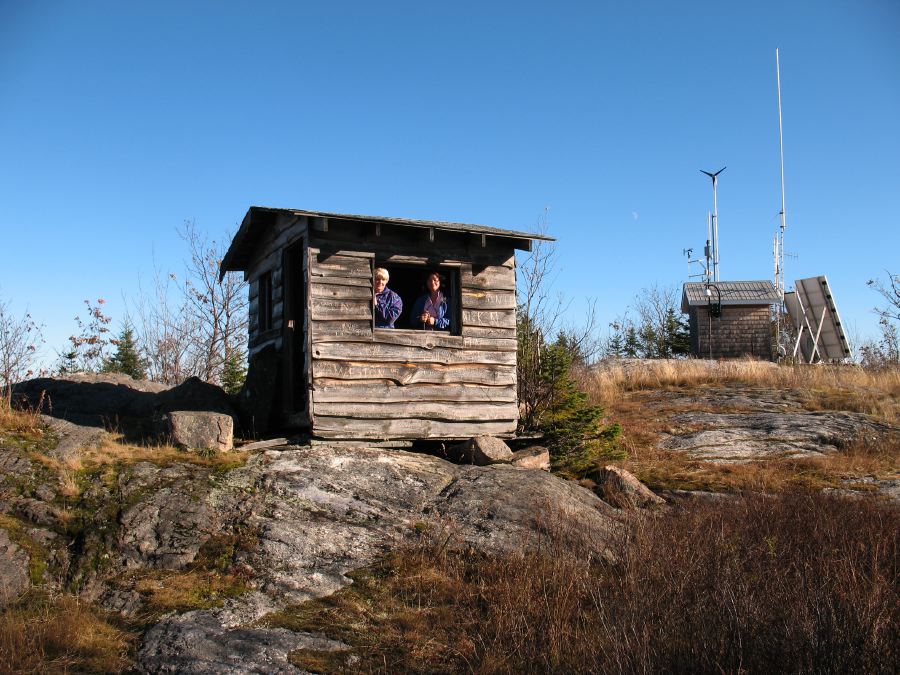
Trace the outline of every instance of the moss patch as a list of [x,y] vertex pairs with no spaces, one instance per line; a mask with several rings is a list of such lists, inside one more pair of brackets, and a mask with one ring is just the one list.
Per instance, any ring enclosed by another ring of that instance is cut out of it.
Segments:
[[48,553],[44,547],[27,534],[30,525],[18,519],[5,514],[0,514],[0,526],[7,531],[11,540],[28,553],[29,557],[29,577],[32,585],[37,586],[42,585],[48,566]]

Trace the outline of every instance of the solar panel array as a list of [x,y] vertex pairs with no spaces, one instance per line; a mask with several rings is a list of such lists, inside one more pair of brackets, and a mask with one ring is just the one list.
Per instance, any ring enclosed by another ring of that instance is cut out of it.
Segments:
[[795,356],[799,350],[805,362],[837,360],[851,357],[852,353],[826,275],[795,281],[795,291],[785,293],[785,305],[792,320],[798,336],[794,351]]

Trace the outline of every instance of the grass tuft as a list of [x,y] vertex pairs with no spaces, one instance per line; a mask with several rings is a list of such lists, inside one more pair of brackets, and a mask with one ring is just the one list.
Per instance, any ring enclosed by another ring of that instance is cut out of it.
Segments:
[[126,654],[136,636],[115,626],[103,615],[71,596],[49,596],[37,593],[30,593],[0,613],[0,673],[45,673],[84,672],[107,673],[122,672],[131,665]]

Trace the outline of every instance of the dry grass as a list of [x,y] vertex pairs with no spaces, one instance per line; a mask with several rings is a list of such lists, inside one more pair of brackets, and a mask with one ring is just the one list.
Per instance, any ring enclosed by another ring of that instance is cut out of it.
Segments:
[[[627,393],[622,398],[608,405],[606,411],[608,417],[623,426],[622,445],[628,456],[624,461],[610,462],[629,470],[653,490],[685,489],[724,492],[745,491],[774,493],[790,491],[848,487],[845,481],[862,476],[885,480],[900,477],[900,434],[888,434],[875,439],[862,439],[839,451],[808,458],[774,458],[741,463],[718,463],[691,458],[687,453],[656,447],[660,435],[671,428],[670,414],[676,410],[667,410],[653,394]],[[679,405],[676,412],[685,412],[703,407]]]
[[608,420],[622,424],[621,444],[629,458],[618,463],[656,490],[670,489],[778,492],[848,487],[846,481],[863,475],[885,480],[900,477],[900,434],[886,434],[876,439],[861,439],[850,447],[814,458],[775,458],[736,464],[716,463],[690,458],[686,453],[657,448],[659,437],[675,426],[672,420],[674,414],[692,411],[729,412],[750,412],[713,402],[717,397],[706,394],[710,388],[728,388],[774,400],[786,398],[807,410],[842,410],[865,413],[895,426],[900,424],[900,371],[870,371],[854,366],[782,366],[760,361],[734,361],[715,362],[689,361],[628,361],[607,363],[581,378],[592,403],[604,406]]
[[130,664],[126,654],[136,636],[113,625],[103,616],[71,596],[50,597],[32,593],[0,613],[0,673],[44,673],[87,672],[102,673],[123,672]]
[[729,504],[702,504],[640,520],[617,565],[601,564],[582,551],[548,538],[540,549],[518,555],[486,557],[427,544],[395,553],[377,565],[354,575],[355,584],[328,598],[296,606],[268,618],[268,624],[321,633],[352,645],[350,652],[326,653],[306,650],[292,654],[293,663],[323,672],[569,672],[640,673],[663,672],[892,672],[900,655],[900,602],[898,598],[898,536],[900,516],[897,509],[871,500],[837,500],[819,494],[774,498],[756,497]]
[[5,443],[26,450],[32,450],[41,451],[56,444],[56,438],[43,422],[37,409],[31,409],[21,410],[0,404],[0,443]]
[[900,424],[900,369],[872,370],[853,365],[779,365],[764,361],[736,360],[716,362],[701,360],[623,360],[605,362],[582,377],[582,384],[597,404],[608,405],[633,391],[665,390],[735,384],[780,390],[792,390],[799,393],[810,410],[846,410],[871,414],[891,424]]
[[126,442],[119,436],[106,439],[98,446],[82,448],[78,455],[62,460],[35,451],[29,456],[59,476],[60,493],[70,499],[78,497],[84,489],[84,477],[90,475],[114,475],[116,471],[126,466],[146,461],[163,467],[175,463],[185,463],[220,470],[226,470],[239,467],[246,463],[250,453],[236,450],[228,452],[202,453],[187,451],[170,445],[160,444],[139,445]]

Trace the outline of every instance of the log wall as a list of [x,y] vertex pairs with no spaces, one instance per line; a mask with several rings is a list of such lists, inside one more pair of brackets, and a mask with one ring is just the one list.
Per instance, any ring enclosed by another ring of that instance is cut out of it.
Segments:
[[[310,415],[313,435],[328,438],[390,439],[465,438],[481,434],[501,435],[514,433],[518,416],[516,393],[515,260],[512,250],[447,249],[431,246],[427,257],[421,254],[423,248],[400,242],[389,246],[371,242],[358,246],[312,236],[309,252],[309,328],[311,391]],[[459,270],[462,327],[460,336],[441,332],[373,328],[372,273],[375,258],[389,266],[393,264],[454,267]]]

